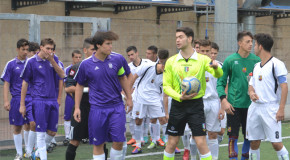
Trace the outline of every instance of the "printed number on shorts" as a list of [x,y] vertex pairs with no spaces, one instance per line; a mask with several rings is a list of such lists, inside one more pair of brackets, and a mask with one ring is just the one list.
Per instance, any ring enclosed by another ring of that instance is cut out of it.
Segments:
[[277,131],[275,132],[276,138],[277,139],[279,139],[279,132]]

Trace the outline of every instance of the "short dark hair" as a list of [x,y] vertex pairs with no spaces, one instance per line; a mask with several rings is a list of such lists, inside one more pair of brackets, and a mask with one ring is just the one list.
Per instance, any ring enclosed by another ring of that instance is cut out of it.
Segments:
[[17,48],[20,49],[18,48],[23,47],[29,45],[29,41],[26,39],[22,38],[18,40],[17,43]]
[[200,46],[207,47],[207,46],[211,46],[211,42],[212,41],[208,40],[203,39],[205,40],[200,40]]
[[182,32],[188,37],[192,37],[192,42],[190,43],[193,43],[194,37],[194,32],[191,28],[187,27],[179,27],[181,28],[177,28],[176,31],[177,32]]
[[80,54],[82,53],[78,50],[73,50],[72,55],[73,58],[75,54]]
[[169,56],[169,51],[166,49],[160,49],[158,52],[158,58],[161,59],[167,59]]
[[263,33],[259,33],[255,35],[254,38],[256,41],[258,45],[262,45],[262,46],[264,49],[265,50],[269,52],[271,52],[272,46],[273,48],[274,41],[272,37],[271,36],[271,35]]
[[40,47],[38,43],[36,42],[29,42],[29,52],[35,51],[40,49]]
[[147,50],[152,50],[154,54],[157,54],[158,52],[158,48],[156,46],[152,45],[148,47]]
[[128,48],[127,46],[126,53],[127,53],[133,50],[136,54],[137,50],[138,49],[134,46],[129,46]]
[[89,49],[88,48],[91,46],[89,45],[94,45],[93,40],[92,42],[93,38],[91,37],[89,37],[85,39],[83,43],[83,48]]
[[217,50],[218,51],[219,51],[219,47],[217,43],[213,42],[212,41],[211,46],[212,48]]
[[56,49],[56,44],[54,44],[53,49],[54,52]]
[[46,39],[42,39],[40,45],[42,46],[49,45],[53,45],[53,46],[55,50],[55,42],[50,38],[44,38]]
[[251,32],[247,31],[241,31],[243,32],[239,32],[237,36],[237,40],[238,42],[242,40],[245,36],[250,36],[253,40],[253,36]]
[[194,40],[193,44],[194,42],[194,46],[198,44],[200,45],[200,40]]
[[105,40],[118,40],[119,38],[117,34],[111,31],[105,31],[107,32],[99,31],[94,35],[92,42],[93,40],[94,47],[97,51],[98,48],[97,45],[101,45],[103,44]]

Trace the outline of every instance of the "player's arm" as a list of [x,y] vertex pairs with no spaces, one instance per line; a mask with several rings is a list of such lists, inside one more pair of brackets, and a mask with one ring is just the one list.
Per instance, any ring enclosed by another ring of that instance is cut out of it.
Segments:
[[63,69],[58,65],[54,58],[54,57],[53,53],[52,55],[49,54],[48,58],[47,58],[52,65],[54,69],[60,78],[65,78],[65,74]]
[[249,85],[248,90],[249,95],[251,100],[254,102],[257,102],[255,101],[260,99],[259,98],[257,94],[256,95],[255,90],[253,86],[251,85]]
[[287,99],[288,91],[288,87],[287,80],[286,76],[282,76],[285,78],[279,77],[278,78],[280,84],[281,90],[281,96],[280,105],[278,110],[276,116],[277,121],[281,121],[284,120],[284,112],[285,106]]
[[78,122],[82,121],[81,120],[81,117],[80,104],[82,98],[84,86],[79,84],[78,82],[75,88],[75,110],[73,115],[75,120]]
[[59,82],[59,89],[57,101],[60,107],[61,104],[62,95],[64,84],[64,83],[62,79],[60,79]]
[[119,70],[118,74],[119,76],[119,80],[122,87],[125,93],[126,99],[126,103],[128,107],[127,112],[130,112],[132,109],[133,105],[131,93],[131,87],[132,87],[130,82],[128,80],[126,76],[124,76],[124,71],[123,67]]
[[215,78],[219,78],[222,77],[223,73],[223,71],[221,67],[220,67],[218,62],[216,60],[212,60],[208,58],[206,58],[206,71],[207,71],[212,74]]
[[4,107],[5,110],[9,111],[10,109],[10,103],[8,98],[9,94],[9,91],[10,83],[6,81],[4,81],[3,92]]
[[25,99],[26,97],[27,92],[28,84],[24,79],[22,83],[21,94],[20,107],[19,111],[22,115],[24,117],[26,113]]
[[169,118],[168,105],[168,100],[169,96],[168,95],[164,93],[163,96],[163,101],[165,114],[167,121]]

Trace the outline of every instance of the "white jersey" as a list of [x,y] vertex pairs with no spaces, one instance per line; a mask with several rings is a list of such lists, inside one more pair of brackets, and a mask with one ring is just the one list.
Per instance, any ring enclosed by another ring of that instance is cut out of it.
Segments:
[[157,74],[157,63],[155,62],[149,62],[151,63],[146,63],[137,69],[136,73],[140,78],[140,79],[135,89],[136,93],[136,97],[135,95],[136,100],[138,103],[147,104],[152,104],[161,103],[161,98],[160,94],[162,93],[163,74]]
[[[219,99],[219,98],[216,87],[217,85],[217,78],[213,77],[210,73],[206,71],[205,73],[206,83],[206,87],[205,96],[204,94],[203,99]],[[217,61],[220,67],[222,67],[222,63],[218,61]]]
[[253,71],[253,76],[250,80],[249,85],[253,86],[254,89],[259,98],[260,99],[255,102],[258,103],[266,103],[279,102],[281,97],[281,88],[277,78],[280,76],[287,76],[288,72],[283,62],[274,57],[272,57],[263,65],[265,66],[261,66],[261,62],[257,63],[254,68]]
[[[145,64],[146,63],[151,62],[151,60],[147,59],[141,59],[139,66],[137,66],[132,62],[131,61],[128,65],[132,74],[132,75],[136,74],[136,72],[137,68]],[[133,86],[134,89],[138,83],[140,79],[140,77],[138,77],[134,83]]]

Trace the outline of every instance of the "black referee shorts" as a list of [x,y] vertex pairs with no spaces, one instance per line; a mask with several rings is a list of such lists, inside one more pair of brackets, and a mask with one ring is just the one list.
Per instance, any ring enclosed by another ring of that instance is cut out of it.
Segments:
[[202,136],[206,135],[206,130],[204,112],[203,98],[198,98],[200,99],[188,100],[180,102],[179,102],[173,99],[172,100],[171,109],[170,111],[168,123],[166,131],[167,134],[173,136],[182,136],[184,133],[186,122],[189,126],[192,132],[192,136]]
[[[90,110],[90,106],[89,101],[82,101],[80,105],[81,117],[81,122],[79,123],[76,121],[75,121],[74,117],[72,116],[71,120],[71,126],[70,135],[70,139],[73,140],[81,141],[83,139],[89,138],[88,129],[88,119]],[[73,115],[74,111],[74,107],[72,113],[72,114]]]
[[228,130],[227,134],[230,136],[239,136],[239,130],[241,125],[242,127],[242,133],[244,136],[245,138],[246,128],[247,116],[248,108],[233,108],[235,109],[234,114],[235,115],[227,114],[227,130]]

